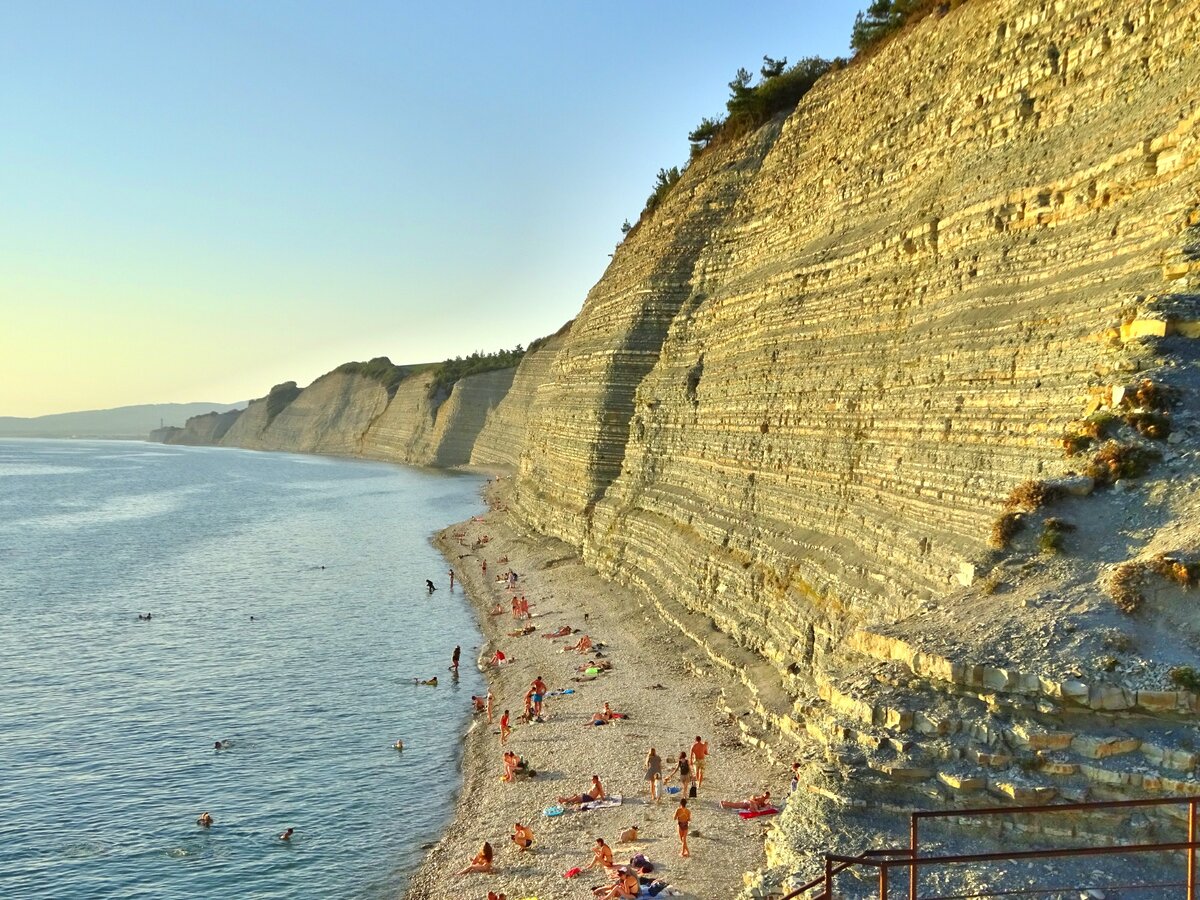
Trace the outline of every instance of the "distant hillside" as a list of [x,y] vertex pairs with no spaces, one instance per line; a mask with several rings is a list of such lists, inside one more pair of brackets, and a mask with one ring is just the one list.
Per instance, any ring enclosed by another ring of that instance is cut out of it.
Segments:
[[212,412],[223,412],[247,406],[244,402],[239,404],[217,403],[179,403],[151,404],[57,414],[31,418],[11,417],[0,417],[0,437],[83,438],[111,438],[144,439],[149,432],[162,426],[183,426],[190,417]]

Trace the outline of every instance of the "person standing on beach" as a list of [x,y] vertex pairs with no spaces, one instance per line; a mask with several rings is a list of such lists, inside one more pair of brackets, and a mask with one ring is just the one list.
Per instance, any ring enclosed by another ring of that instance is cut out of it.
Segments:
[[452,662],[450,669],[453,673],[458,673],[461,653],[461,646],[456,645],[452,653]]
[[531,696],[533,712],[537,718],[541,718],[543,701],[548,689],[548,687],[541,675],[538,675],[531,684],[532,696]]
[[645,779],[649,784],[649,789],[651,797],[656,804],[660,801],[660,792],[662,776],[662,759],[657,753],[655,748],[651,747],[645,762]]
[[687,807],[687,797],[681,799],[679,807],[674,814],[673,818],[677,824],[679,836],[681,843],[681,857],[690,857],[690,852],[687,841],[691,816],[691,812]]
[[493,724],[493,716],[494,696],[490,688],[489,689],[486,696],[486,710],[487,720],[489,725]]
[[504,710],[500,721],[501,737],[501,745],[505,744],[511,731],[509,720],[510,715],[508,709]]
[[706,761],[709,751],[707,742],[702,741],[700,736],[697,735],[693,744],[690,749],[689,757],[695,776],[697,789],[701,788],[704,780]]

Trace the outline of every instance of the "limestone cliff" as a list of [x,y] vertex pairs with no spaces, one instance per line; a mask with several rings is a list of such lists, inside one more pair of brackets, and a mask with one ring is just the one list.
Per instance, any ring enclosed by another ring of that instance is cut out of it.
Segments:
[[516,372],[508,391],[500,402],[489,412],[472,448],[470,461],[472,465],[516,469],[528,430],[536,430],[530,426],[536,396],[542,385],[549,383],[549,371],[573,323],[569,322],[552,336],[532,343]]
[[[1197,755],[1163,735],[1200,705],[1181,674],[1200,662],[1175,594],[1155,602],[1164,619],[1123,617],[1108,597],[1115,571],[1187,571],[1200,523],[1191,506],[1167,503],[1172,484],[1200,485],[1194,442],[1196,283],[1200,265],[1200,9],[1198,0],[980,0],[922,22],[869,58],[824,78],[792,114],[699,157],[659,208],[624,241],[536,385],[520,452],[514,511],[532,527],[572,544],[602,573],[637,589],[650,606],[696,639],[698,670],[713,663],[740,671],[750,692],[749,707],[731,707],[748,738],[767,748],[783,734],[834,764],[824,812],[803,819],[808,834],[839,834],[856,791],[899,784],[895,805],[958,801],[974,790],[1017,801],[1195,791]],[[1080,427],[1132,457],[1163,455],[1169,467],[1135,486],[1135,467],[1112,466],[1103,453],[1064,458],[1064,435]],[[1033,478],[1069,517],[1022,505],[1016,487]],[[774,862],[803,866],[803,838],[786,830],[772,842]],[[1001,552],[988,547],[1004,521],[1043,531]],[[1166,405],[1127,399],[1144,378],[1176,398]],[[1145,427],[1154,415],[1174,423],[1173,450],[1152,446],[1168,430]],[[1119,730],[1119,749],[1096,750],[1102,730]],[[1140,755],[1112,767],[1095,762],[1108,752]],[[546,361],[529,358],[517,374],[517,385]],[[1121,490],[1076,498],[1115,480]],[[1056,556],[1069,528],[1072,557]],[[1020,512],[998,521],[1008,497]]]
[[1001,502],[1018,482],[1059,465],[1061,433],[1083,413],[1093,386],[1121,382],[1146,354],[1113,336],[1143,313],[1146,297],[1176,291],[1187,268],[1188,216],[1197,203],[1197,8],[1195,2],[997,2],[968,4],[943,18],[928,20],[869,60],[826,77],[791,116],[698,159],[655,215],[629,236],[590,295],[537,393],[521,461],[517,510],[535,527],[573,543],[600,569],[655,594],[676,593],[768,657],[808,659],[816,626],[840,633],[869,618],[897,615],[949,589],[984,545]]
[[224,412],[212,412],[188,418],[183,427],[167,427],[155,430],[150,436],[150,440],[168,444],[189,445],[211,445],[218,444],[244,411],[235,409]]
[[[469,462],[474,443],[489,414],[507,394],[515,369],[502,369],[458,379],[443,399],[433,390],[433,373],[429,368],[408,370],[381,359],[370,364],[351,363],[332,371],[301,390],[292,381],[274,388],[267,397],[253,401],[224,434],[207,441],[231,447],[363,457],[418,465],[455,466]],[[377,362],[386,363],[385,379],[364,373]]]

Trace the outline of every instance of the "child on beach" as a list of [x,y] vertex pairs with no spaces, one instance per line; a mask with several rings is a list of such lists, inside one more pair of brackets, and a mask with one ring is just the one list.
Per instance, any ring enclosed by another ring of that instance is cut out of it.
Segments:
[[501,731],[500,736],[500,741],[503,746],[506,743],[511,730],[509,722],[509,710],[505,709],[503,712],[500,722],[500,727]]

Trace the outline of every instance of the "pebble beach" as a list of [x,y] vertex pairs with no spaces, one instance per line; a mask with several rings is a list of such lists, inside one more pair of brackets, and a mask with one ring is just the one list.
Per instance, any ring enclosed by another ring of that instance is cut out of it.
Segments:
[[[621,865],[640,852],[654,864],[653,876],[670,884],[659,896],[727,900],[740,892],[744,873],[761,865],[768,818],[745,820],[718,805],[721,799],[741,799],[766,789],[781,798],[789,783],[788,760],[772,767],[737,741],[737,726],[717,706],[723,688],[740,689],[713,676],[700,677],[686,666],[684,656],[696,649],[627,591],[598,577],[563,543],[521,531],[506,510],[507,480],[497,479],[485,486],[488,514],[446,529],[434,539],[479,616],[486,643],[480,648],[463,648],[463,667],[478,659],[494,695],[494,725],[476,714],[465,739],[461,790],[454,819],[411,880],[406,900],[486,900],[489,891],[513,900],[591,897],[593,888],[610,882],[603,869],[590,869],[568,880],[563,873],[588,864],[596,837],[604,837]],[[673,817],[680,794],[665,794],[659,803],[651,801],[644,778],[644,761],[651,746],[663,757],[665,774],[698,735],[710,745],[705,783],[689,803],[692,814],[689,858],[683,858]],[[622,796],[621,805],[587,812],[568,806],[562,815],[548,816],[559,796],[584,792],[596,773],[608,794]],[[522,723],[523,697],[531,681],[540,674],[550,687],[541,722]],[[594,656],[566,649],[587,634],[612,668],[591,679],[580,670]],[[510,783],[503,781],[502,753],[508,748],[522,756],[538,775]],[[495,848],[494,874],[457,875],[486,840]],[[521,853],[509,838],[515,821],[533,828],[534,848]],[[605,703],[628,717],[599,728],[588,724]],[[510,612],[513,594],[528,599],[532,618],[516,620]],[[515,727],[505,747],[500,744],[499,719],[506,708]],[[638,841],[622,844],[620,834],[637,824]],[[486,665],[498,648],[509,658],[503,666]],[[572,635],[551,640],[542,636],[567,625]],[[519,574],[515,587],[498,578],[511,570]],[[513,635],[530,624],[537,629],[530,634]]]

